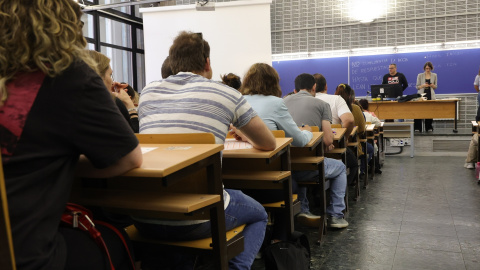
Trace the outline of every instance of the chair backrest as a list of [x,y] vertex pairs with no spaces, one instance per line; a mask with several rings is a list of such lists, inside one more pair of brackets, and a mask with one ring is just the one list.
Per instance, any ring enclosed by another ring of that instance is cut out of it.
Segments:
[[271,130],[271,131],[275,138],[284,138],[285,136],[285,132],[282,130]]
[[366,122],[366,125],[371,125],[373,123],[371,122]]
[[211,133],[183,133],[181,134],[135,134],[140,143],[163,144],[215,144],[215,136]]
[[342,128],[342,125],[340,124],[332,124],[331,127],[334,128]]
[[320,132],[320,130],[318,126],[310,126],[312,130],[312,132]]
[[16,268],[15,261],[13,244],[12,240],[10,224],[6,192],[5,181],[3,172],[3,168],[0,155],[0,269],[11,270],[15,270]]

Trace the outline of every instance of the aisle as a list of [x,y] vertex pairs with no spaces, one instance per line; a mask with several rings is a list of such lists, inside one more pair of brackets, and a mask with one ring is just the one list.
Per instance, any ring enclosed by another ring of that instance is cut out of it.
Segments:
[[[347,229],[334,231],[329,230],[322,246],[312,246],[313,269],[431,269],[480,269],[480,187],[474,179],[474,171],[463,168],[464,157],[414,157],[389,156],[383,168],[383,173],[372,182],[366,190],[362,190],[361,197],[357,202],[350,201],[350,211],[347,220],[351,223]],[[318,235],[315,230],[296,225],[296,229],[307,233],[313,244]],[[257,260],[252,269],[264,269],[262,260]]]

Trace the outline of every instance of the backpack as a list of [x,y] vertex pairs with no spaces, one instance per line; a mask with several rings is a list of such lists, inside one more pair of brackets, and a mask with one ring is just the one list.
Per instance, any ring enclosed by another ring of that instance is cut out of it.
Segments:
[[265,270],[310,270],[310,248],[307,236],[300,232],[294,231],[290,241],[283,241],[272,244],[266,247],[263,253],[265,264]]

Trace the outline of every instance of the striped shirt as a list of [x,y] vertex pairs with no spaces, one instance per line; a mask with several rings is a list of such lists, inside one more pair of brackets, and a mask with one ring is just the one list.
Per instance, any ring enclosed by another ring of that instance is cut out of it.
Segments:
[[225,85],[189,72],[181,72],[161,81],[152,82],[142,90],[139,103],[140,133],[156,134],[163,133],[193,133],[206,132],[213,133],[218,144],[223,144],[231,122],[236,127],[241,127],[248,123],[257,114],[238,91]]

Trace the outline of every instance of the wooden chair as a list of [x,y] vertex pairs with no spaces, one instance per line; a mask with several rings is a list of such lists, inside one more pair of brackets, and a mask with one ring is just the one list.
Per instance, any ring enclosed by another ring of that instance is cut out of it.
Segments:
[[16,268],[13,244],[10,224],[8,206],[6,192],[5,181],[3,172],[3,168],[0,155],[0,203],[1,201],[0,210],[0,269],[5,270],[15,270]]
[[[108,180],[108,189],[101,189],[83,188],[72,195],[73,201],[86,205],[91,205],[103,207],[109,211],[142,217],[187,220],[199,220],[210,219],[212,227],[212,237],[194,241],[164,241],[149,239],[140,235],[134,226],[126,228],[133,241],[151,244],[170,250],[175,249],[181,252],[190,252],[196,254],[209,254],[217,261],[219,269],[228,269],[228,259],[232,258],[243,251],[244,239],[241,233],[243,226],[237,227],[229,232],[225,232],[225,224],[223,200],[223,190],[221,182],[220,152],[214,155],[188,166],[182,170],[176,171],[162,178],[145,176],[131,176],[127,174]],[[215,136],[210,133],[192,133],[188,134],[136,134],[141,144],[147,145],[204,144],[215,144]]]

